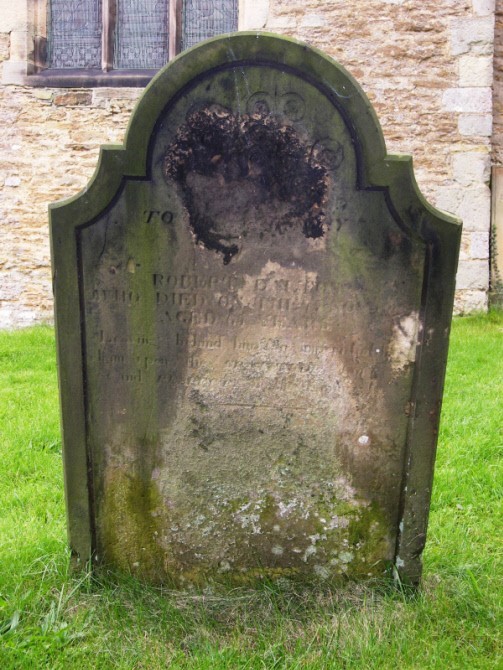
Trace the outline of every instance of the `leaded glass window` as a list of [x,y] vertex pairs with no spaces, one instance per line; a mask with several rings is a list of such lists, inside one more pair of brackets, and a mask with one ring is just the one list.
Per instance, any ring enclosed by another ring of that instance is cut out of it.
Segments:
[[238,9],[238,0],[44,0],[47,4],[48,32],[47,67],[51,70],[100,70],[100,77],[111,71],[154,70],[161,68],[176,51],[175,46],[186,49],[207,38],[237,29]]
[[182,48],[185,49],[193,46],[199,42],[211,37],[224,33],[237,30],[238,13],[237,0],[185,0],[183,7],[183,25]]
[[114,69],[143,68],[157,69],[165,65],[168,59],[168,14],[166,0],[119,0],[118,7],[115,40]]
[[49,66],[53,68],[100,68],[102,59],[102,0],[50,0],[48,6],[49,24]]

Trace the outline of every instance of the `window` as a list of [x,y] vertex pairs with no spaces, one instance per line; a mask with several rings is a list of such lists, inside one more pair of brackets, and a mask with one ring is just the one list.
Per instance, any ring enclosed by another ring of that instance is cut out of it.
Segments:
[[210,37],[237,30],[238,22],[238,0],[183,0],[183,17],[181,35],[181,50],[189,48],[201,41]]
[[145,85],[160,67],[177,53],[209,37],[237,30],[238,0],[39,0],[39,15],[45,9],[45,37],[35,41],[35,70],[30,79],[33,84],[54,86]]

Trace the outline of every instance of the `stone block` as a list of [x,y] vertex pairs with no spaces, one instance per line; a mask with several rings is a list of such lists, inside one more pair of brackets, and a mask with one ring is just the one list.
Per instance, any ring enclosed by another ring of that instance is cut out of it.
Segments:
[[492,114],[486,113],[488,114],[460,114],[458,121],[458,129],[461,135],[471,137],[489,137],[492,135],[493,121]]
[[35,88],[32,92],[32,96],[35,98],[39,100],[47,101],[52,100],[53,90],[44,88]]
[[457,18],[452,20],[451,25],[451,38],[450,42],[451,52],[453,56],[470,53],[475,55],[491,55],[493,51],[494,31],[494,16],[486,16],[488,17],[466,18]]
[[27,61],[21,61],[7,60],[2,63],[2,84],[6,85],[22,83],[25,79],[27,74]]
[[277,16],[270,16],[267,21],[266,29],[274,31],[275,30],[284,30],[289,29],[294,30],[297,26],[297,19],[292,16],[281,15]]
[[489,232],[471,232],[470,235],[470,254],[471,258],[476,259],[480,259],[489,260]]
[[433,200],[436,207],[441,210],[452,214],[458,216],[463,198],[463,190],[460,186],[452,185],[440,186],[435,189],[434,190]]
[[479,187],[477,188],[464,188],[463,190],[461,203],[457,213],[462,218],[464,230],[468,231],[489,232],[490,222],[491,194],[489,187]]
[[456,290],[482,290],[487,291],[489,283],[489,267],[487,262],[482,260],[464,260],[460,259],[456,279]]
[[266,25],[269,13],[270,0],[241,0],[239,15],[239,30],[258,30],[263,29]]
[[319,27],[323,27],[327,25],[327,20],[325,16],[321,14],[306,14],[301,17],[300,23],[300,27],[311,27],[315,28]]
[[28,12],[27,14],[28,2],[19,0],[13,1],[4,0],[2,3],[2,7],[0,13],[0,32],[8,33],[15,31],[25,30],[28,22]]
[[454,185],[436,187],[434,194],[434,204],[440,209],[458,216],[462,219],[464,232],[469,231],[488,232],[490,223],[490,213],[491,195],[488,186],[470,187],[472,188]]
[[488,153],[484,152],[463,152],[454,154],[452,159],[453,171],[453,176],[456,181],[464,186],[468,186],[474,183],[488,183],[490,176],[490,157]]
[[477,113],[486,114],[491,112],[492,108],[492,91],[490,87],[469,87],[463,88],[460,87],[456,88],[449,88],[444,91],[442,97],[442,106],[444,110],[449,112],[470,113]]
[[26,30],[22,31],[12,31],[10,34],[10,60],[15,61],[26,61],[28,57],[28,34]]
[[491,56],[474,56],[469,55],[460,57],[458,62],[459,72],[459,87],[491,87],[493,82],[493,60]]
[[483,311],[487,311],[488,303],[488,294],[487,290],[456,290],[455,296],[454,309],[455,313],[459,315],[469,314],[474,312]]
[[489,16],[494,15],[495,9],[495,0],[472,0],[472,5],[475,16]]
[[54,94],[53,101],[56,106],[72,107],[77,106],[89,106],[92,102],[92,93],[88,91],[78,91],[73,90],[66,92],[62,92]]

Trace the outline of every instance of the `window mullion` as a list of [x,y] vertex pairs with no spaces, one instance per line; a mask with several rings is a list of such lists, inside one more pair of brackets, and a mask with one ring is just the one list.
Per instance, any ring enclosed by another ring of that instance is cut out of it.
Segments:
[[102,68],[104,72],[108,72],[113,68],[114,48],[114,39],[117,11],[117,0],[102,0]]
[[169,58],[170,60],[176,56],[181,50],[181,40],[182,12],[183,0],[169,0]]

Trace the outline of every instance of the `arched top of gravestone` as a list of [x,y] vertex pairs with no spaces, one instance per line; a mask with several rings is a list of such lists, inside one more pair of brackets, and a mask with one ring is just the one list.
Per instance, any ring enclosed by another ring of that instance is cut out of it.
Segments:
[[198,81],[215,73],[243,67],[255,66],[269,68],[299,77],[312,85],[328,98],[342,117],[351,137],[356,156],[358,188],[365,189],[381,188],[386,190],[389,196],[388,205],[402,227],[426,241],[431,235],[431,229],[442,223],[458,226],[460,222],[456,217],[435,209],[421,194],[414,178],[411,157],[406,155],[388,155],[379,121],[369,100],[357,82],[346,69],[319,50],[291,38],[260,32],[240,32],[208,40],[184,52],[161,70],[151,82],[138,102],[129,124],[124,145],[103,145],[98,168],[84,191],[63,202],[51,205],[53,212],[61,206],[65,206],[65,221],[70,216],[76,226],[89,222],[90,217],[96,216],[110,203],[124,178],[148,178],[150,156],[156,127],[165,112]]

